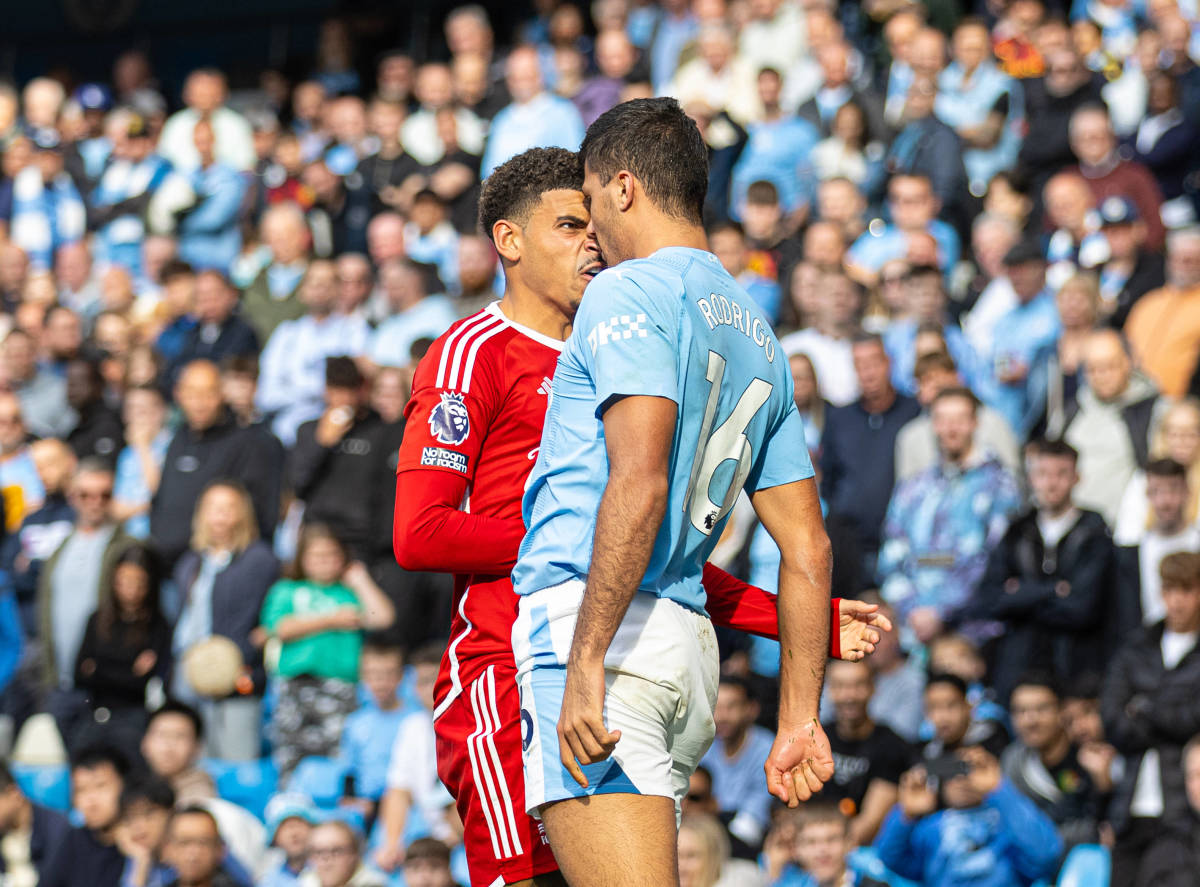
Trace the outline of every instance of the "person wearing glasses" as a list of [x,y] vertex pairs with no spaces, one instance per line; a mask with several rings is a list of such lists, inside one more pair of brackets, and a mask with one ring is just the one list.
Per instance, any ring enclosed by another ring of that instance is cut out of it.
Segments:
[[361,836],[355,828],[345,821],[334,819],[316,826],[310,836],[308,848],[309,868],[300,876],[299,887],[383,887],[386,881],[383,875],[363,862]]
[[94,457],[81,460],[69,487],[68,500],[75,512],[75,518],[70,532],[44,564],[39,578],[38,593],[41,642],[44,650],[43,684],[51,690],[68,691],[73,687],[76,660],[89,617],[101,601],[113,597],[112,581],[119,556],[134,542],[113,519],[111,510],[114,482],[113,469]]

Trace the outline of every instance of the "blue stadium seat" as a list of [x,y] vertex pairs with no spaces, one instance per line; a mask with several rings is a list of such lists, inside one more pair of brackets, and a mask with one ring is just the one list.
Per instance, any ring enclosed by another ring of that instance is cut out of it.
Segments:
[[288,790],[308,795],[318,807],[329,809],[336,807],[343,794],[344,780],[349,768],[343,761],[331,758],[314,756],[303,759],[294,771],[288,786]]
[[276,790],[278,779],[277,769],[269,757],[252,761],[236,762],[207,758],[202,765],[215,782],[219,796],[246,809],[257,817],[263,819],[266,805]]
[[16,781],[23,793],[35,803],[66,813],[70,808],[70,784],[69,767],[65,764],[44,765],[12,763],[10,767]]
[[1059,887],[1109,887],[1111,875],[1111,860],[1109,850],[1103,846],[1087,844],[1074,847],[1069,853],[1062,867],[1057,883]]

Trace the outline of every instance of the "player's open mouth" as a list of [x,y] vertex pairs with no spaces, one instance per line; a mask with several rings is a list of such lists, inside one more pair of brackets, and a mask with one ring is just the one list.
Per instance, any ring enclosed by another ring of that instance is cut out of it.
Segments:
[[583,276],[589,280],[593,278],[605,268],[604,264],[598,262],[587,266],[580,271],[580,275]]

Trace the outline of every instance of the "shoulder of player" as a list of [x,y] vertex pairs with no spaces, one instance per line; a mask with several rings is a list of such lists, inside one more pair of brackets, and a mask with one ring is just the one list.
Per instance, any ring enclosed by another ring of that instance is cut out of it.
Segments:
[[676,309],[686,292],[686,287],[683,270],[650,258],[628,260],[601,272],[590,283],[581,307],[581,312],[590,308],[603,314],[612,298],[634,298],[640,306],[658,306]]
[[414,389],[431,387],[442,390],[469,391],[473,382],[485,377],[495,378],[497,373],[502,374],[509,360],[508,353],[512,344],[521,338],[520,333],[499,314],[485,308],[453,324],[435,340],[419,364],[414,381]]

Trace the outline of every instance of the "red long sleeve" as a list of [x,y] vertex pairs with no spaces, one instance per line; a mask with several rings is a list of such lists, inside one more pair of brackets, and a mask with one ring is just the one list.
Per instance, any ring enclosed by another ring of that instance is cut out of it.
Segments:
[[[710,563],[705,563],[702,580],[707,596],[707,609],[714,624],[775,640],[779,640],[777,600],[776,596],[740,580]],[[830,656],[840,658],[839,598],[831,600],[831,615]]]
[[397,491],[393,533],[394,553],[399,564],[407,570],[455,573],[475,573],[491,575],[504,575],[512,571],[525,530],[522,520],[498,518],[464,512],[459,507],[467,488],[468,478],[450,472],[431,470],[407,470],[397,474]]

